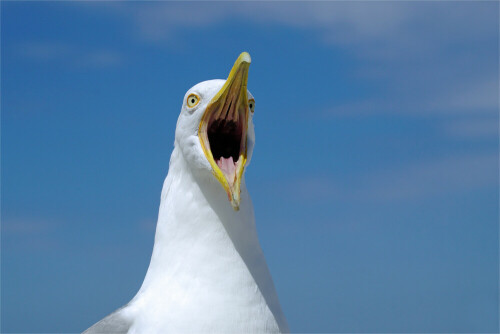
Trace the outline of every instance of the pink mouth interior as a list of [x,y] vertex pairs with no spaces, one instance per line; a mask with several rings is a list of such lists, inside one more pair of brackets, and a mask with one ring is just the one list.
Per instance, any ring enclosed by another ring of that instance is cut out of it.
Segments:
[[229,158],[222,157],[218,160],[216,160],[216,162],[219,167],[223,172],[226,175],[227,179],[234,182],[236,174],[236,164],[233,160],[233,156],[229,156]]

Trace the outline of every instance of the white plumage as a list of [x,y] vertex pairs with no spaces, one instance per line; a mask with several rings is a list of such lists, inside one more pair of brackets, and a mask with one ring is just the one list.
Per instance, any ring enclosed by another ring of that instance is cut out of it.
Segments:
[[[119,332],[138,333],[251,333],[288,332],[288,327],[280,306],[257,236],[252,203],[246,187],[243,173],[251,158],[254,142],[253,111],[248,108],[248,101],[254,101],[246,86],[250,56],[244,52],[236,62],[227,80],[210,80],[195,85],[186,94],[176,128],[174,149],[171,156],[169,170],[163,186],[153,252],[149,268],[141,288],[134,298],[126,305],[88,329],[85,333]],[[217,145],[222,145],[220,149],[233,137],[237,139],[237,133],[243,135],[237,156],[233,154],[235,170],[231,175],[226,170],[226,164],[233,161],[219,155]],[[237,130],[228,130],[227,125],[232,117]],[[192,106],[195,100],[187,101],[192,95],[198,98],[196,105]],[[243,164],[239,178],[237,160]],[[223,164],[224,170],[215,168]],[[211,132],[221,130],[219,134]]]

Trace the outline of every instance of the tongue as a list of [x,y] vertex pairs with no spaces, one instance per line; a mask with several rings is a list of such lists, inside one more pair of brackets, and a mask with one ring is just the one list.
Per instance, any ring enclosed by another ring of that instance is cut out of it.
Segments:
[[222,170],[230,184],[232,185],[235,179],[235,175],[236,167],[232,157],[227,158],[221,157],[217,162],[217,164],[221,170]]

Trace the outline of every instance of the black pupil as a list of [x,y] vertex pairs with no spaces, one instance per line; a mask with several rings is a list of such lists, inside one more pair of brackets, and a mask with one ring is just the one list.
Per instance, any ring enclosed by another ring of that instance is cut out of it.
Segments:
[[195,99],[193,97],[191,100],[191,103],[194,103],[195,101]]
[[252,106],[254,105],[250,104],[250,108],[252,108]]

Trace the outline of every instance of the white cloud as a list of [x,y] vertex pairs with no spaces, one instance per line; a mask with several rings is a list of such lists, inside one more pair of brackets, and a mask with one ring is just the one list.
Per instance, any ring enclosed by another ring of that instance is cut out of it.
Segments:
[[498,186],[498,173],[499,157],[498,153],[486,153],[482,154],[447,157],[422,162],[418,161],[411,164],[386,167],[382,170],[376,170],[363,174],[355,175],[351,181],[336,179],[329,176],[320,177],[314,176],[288,182],[286,188],[293,200],[306,201],[313,201],[323,198],[333,199],[337,201],[382,202],[393,203],[426,199],[435,199],[457,194],[462,194],[479,189]]
[[122,55],[114,51],[108,50],[97,50],[82,54],[80,57],[75,59],[74,64],[81,67],[100,68],[113,67],[122,64],[124,60]]
[[438,97],[435,101],[431,102],[430,108],[450,112],[482,113],[497,114],[499,107],[499,86],[498,77],[494,78],[492,77],[477,83],[467,81],[458,83],[452,86],[453,91],[446,95]]
[[[377,96],[368,96],[361,100],[349,102],[340,101],[324,114],[335,115],[383,114],[433,116],[443,117],[447,112],[451,118],[466,114],[476,117],[496,114],[498,110],[498,36],[498,2],[455,2],[451,1],[393,2],[384,1],[364,2],[326,1],[302,2],[217,2],[83,3],[85,7],[107,11],[111,15],[120,15],[130,22],[135,36],[139,41],[179,48],[185,43],[178,36],[196,41],[198,30],[237,21],[242,25],[284,26],[297,30],[307,30],[308,34],[319,43],[332,46],[332,52],[340,49],[358,60],[356,69],[349,75],[364,86],[377,88],[367,90],[377,92]],[[451,131],[445,126],[442,130],[451,135],[458,132]],[[491,128],[483,127],[490,134]]]
[[53,222],[49,222],[45,220],[25,218],[16,218],[14,219],[2,219],[1,226],[2,232],[4,233],[16,235],[23,235],[36,234],[43,233],[52,229],[57,225]]
[[319,40],[329,44],[339,44],[356,48],[359,56],[393,54],[409,56],[416,53],[419,57],[426,51],[432,52],[446,49],[454,44],[488,40],[497,25],[496,21],[483,18],[494,18],[498,5],[493,3],[425,2],[319,2],[156,2],[136,4],[123,2],[115,3],[83,3],[87,7],[104,10],[110,13],[128,18],[134,25],[139,38],[155,42],[172,38],[182,29],[209,27],[218,25],[231,20],[240,20],[241,24],[275,24],[304,29],[314,29]]
[[489,154],[449,157],[442,158],[431,161],[421,162],[402,168],[395,168],[370,176],[366,181],[367,186],[363,193],[375,200],[386,201],[393,201],[426,198],[433,198],[441,196],[447,196],[458,193],[464,193],[485,187],[494,187],[498,185],[498,153],[490,153]]
[[46,42],[34,41],[32,42],[22,43],[17,46],[17,50],[18,54],[24,57],[32,60],[43,61],[52,61],[60,59],[67,56],[69,54],[73,53],[73,47],[63,43],[53,42]]
[[156,223],[157,223],[155,219],[145,219],[141,221],[140,220],[139,225],[140,229],[146,232],[154,232],[156,229]]
[[446,125],[446,130],[449,135],[459,138],[472,139],[476,138],[479,139],[487,138],[488,139],[498,139],[499,131],[499,121],[498,117],[490,117],[488,118],[474,119],[469,119],[454,121]]
[[58,243],[53,234],[58,225],[56,222],[37,218],[29,218],[18,217],[5,219],[3,217],[1,222],[2,242],[3,244],[2,249],[14,250],[17,252],[22,252],[26,251],[30,252],[45,251],[54,249],[58,247]]
[[61,62],[72,67],[100,68],[107,67],[112,67],[120,65],[124,60],[122,55],[116,51],[107,49],[89,49],[77,45],[65,43],[49,41],[33,41],[31,42],[25,42],[17,45],[16,50],[17,54],[26,59],[42,62]]
[[242,25],[251,24],[279,25],[308,30],[319,42],[341,48],[364,60],[357,74],[362,81],[378,82],[381,91],[378,97],[339,106],[345,114],[356,109],[366,113],[407,113],[429,115],[444,111],[455,113],[472,112],[496,112],[498,108],[498,76],[497,57],[486,50],[497,50],[498,36],[498,3],[433,2],[329,2],[168,2],[142,4],[114,3],[104,7],[111,12],[126,16],[134,25],[139,39],[155,43],[172,42],[182,32],[219,25],[230,20],[239,20]]
[[333,106],[325,111],[326,115],[339,116],[353,116],[375,114],[408,114],[424,116],[447,115],[474,115],[481,116],[488,115],[490,116],[498,114],[499,104],[499,84],[497,80],[493,78],[489,78],[478,82],[472,80],[461,82],[451,82],[445,87],[434,87],[432,92],[426,92],[416,89],[409,90],[413,94],[401,95],[395,95],[388,98],[373,98],[365,100],[342,103]]

